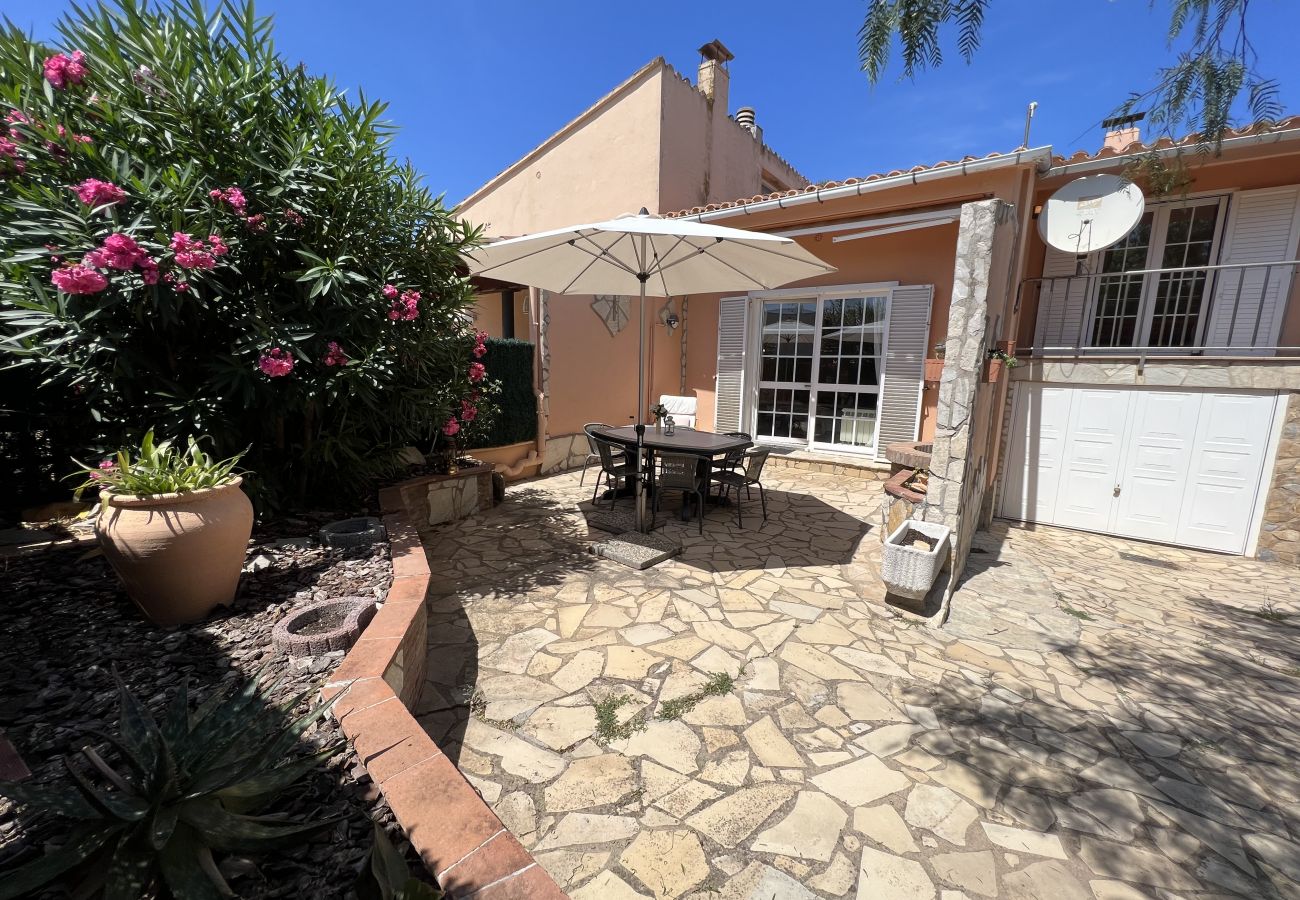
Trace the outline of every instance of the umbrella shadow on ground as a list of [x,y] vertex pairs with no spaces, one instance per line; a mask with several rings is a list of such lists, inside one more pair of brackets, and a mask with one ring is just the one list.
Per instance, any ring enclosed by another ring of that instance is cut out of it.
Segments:
[[734,572],[816,566],[844,566],[852,562],[864,537],[874,526],[810,494],[767,488],[767,519],[763,515],[759,493],[755,488],[750,499],[742,499],[739,524],[734,496],[725,505],[708,504],[705,509],[703,535],[695,518],[683,522],[678,516],[681,505],[680,493],[666,495],[656,521],[662,525],[657,531],[682,545],[682,553],[675,559],[682,564],[715,572]]
[[528,608],[528,594],[563,585],[574,573],[591,569],[597,562],[588,547],[601,535],[589,536],[571,506],[551,494],[525,486],[512,487],[499,507],[446,526],[423,538],[433,578],[428,599],[428,644],[425,683],[416,712],[418,721],[448,757],[457,764],[470,716],[484,716],[485,698],[479,670],[480,644],[468,609],[477,605],[496,622],[513,623],[519,632],[540,626],[536,612]]

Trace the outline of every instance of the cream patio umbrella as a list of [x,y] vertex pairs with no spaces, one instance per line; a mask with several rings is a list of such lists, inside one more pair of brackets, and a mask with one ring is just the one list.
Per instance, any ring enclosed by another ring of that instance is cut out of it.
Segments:
[[645,531],[643,451],[645,409],[646,296],[667,297],[695,294],[769,289],[836,270],[786,237],[711,225],[691,220],[653,217],[643,208],[639,214],[488,243],[465,255],[471,274],[533,286],[560,295],[639,294],[638,323],[639,327],[636,478],[636,527]]

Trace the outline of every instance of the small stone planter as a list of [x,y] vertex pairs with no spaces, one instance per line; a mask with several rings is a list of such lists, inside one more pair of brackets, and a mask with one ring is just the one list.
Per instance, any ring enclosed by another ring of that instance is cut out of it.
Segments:
[[375,609],[373,600],[361,597],[343,597],[309,604],[291,613],[276,624],[272,632],[273,643],[291,657],[313,656],[335,651],[344,651],[350,648],[374,615]]
[[[909,519],[905,521],[891,534],[884,544],[881,571],[882,579],[891,593],[913,600],[924,600],[943,567],[946,558],[951,529],[945,525]],[[916,536],[927,539],[932,546],[923,543],[914,547]]]
[[386,531],[380,520],[374,517],[359,517],[329,523],[320,529],[318,534],[322,543],[329,547],[337,549],[349,549],[367,547],[386,540]]

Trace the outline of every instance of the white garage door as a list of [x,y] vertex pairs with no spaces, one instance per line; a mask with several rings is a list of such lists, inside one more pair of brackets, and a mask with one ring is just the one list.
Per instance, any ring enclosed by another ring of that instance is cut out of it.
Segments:
[[1245,552],[1275,412],[1275,396],[1237,392],[1213,392],[1139,388],[1077,387],[1022,383],[1017,388],[1002,507],[1004,517],[1234,553]]

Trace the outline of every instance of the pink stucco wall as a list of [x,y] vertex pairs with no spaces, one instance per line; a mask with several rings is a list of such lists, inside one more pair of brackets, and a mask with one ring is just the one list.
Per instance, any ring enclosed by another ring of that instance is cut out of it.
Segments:
[[[819,258],[837,267],[838,271],[788,287],[897,281],[901,284],[933,284],[934,290],[929,347],[944,339],[953,283],[957,224],[952,224],[834,244],[830,234],[799,237],[798,242]],[[1014,203],[1024,184],[1021,170],[1009,169],[898,188],[854,198],[731,219],[723,219],[717,223],[757,230],[781,230],[855,220],[859,218],[902,212],[918,207],[955,206],[970,200],[997,197]],[[691,295],[689,302],[687,365],[687,386],[699,399],[699,427],[712,429],[717,359],[718,303],[723,294]],[[937,391],[932,385],[923,392],[921,431],[922,440],[933,436]]]
[[[486,229],[488,236],[512,236],[608,218],[645,207],[654,212],[666,212],[699,204],[754,195],[761,190],[764,171],[793,187],[807,181],[730,117],[724,103],[713,103],[661,60],[654,60],[542,145],[464,201],[459,214]],[[549,302],[549,435],[576,433],[589,420],[625,425],[636,412],[637,344],[635,321],[612,337],[585,296],[553,296]],[[652,383],[646,387],[649,400],[680,392],[682,336],[654,323],[650,328]],[[477,322],[492,334],[500,332],[500,294],[483,294],[475,312]],[[516,335],[522,338],[531,332],[528,317],[516,311]],[[663,298],[651,299],[649,322],[657,322]]]

